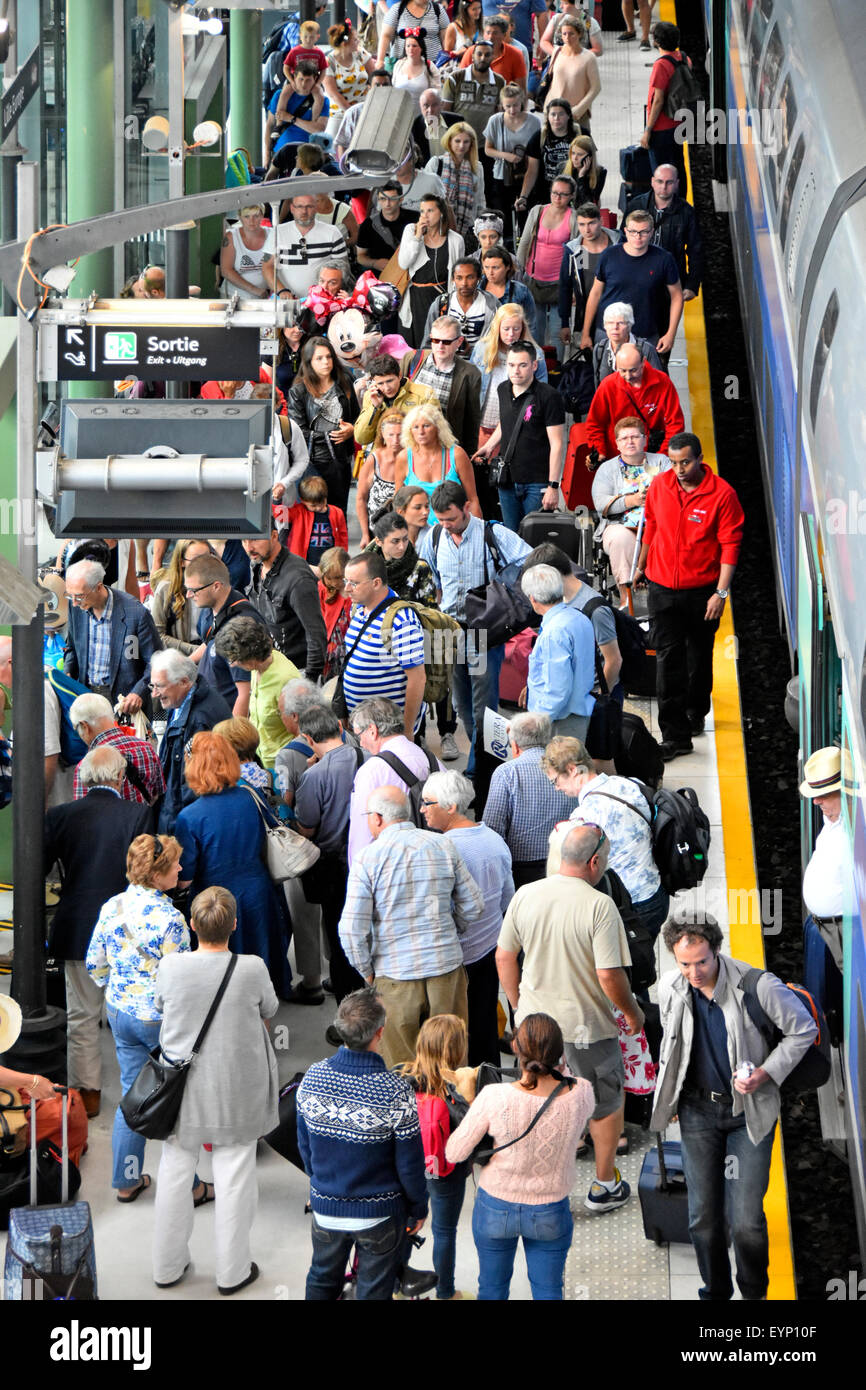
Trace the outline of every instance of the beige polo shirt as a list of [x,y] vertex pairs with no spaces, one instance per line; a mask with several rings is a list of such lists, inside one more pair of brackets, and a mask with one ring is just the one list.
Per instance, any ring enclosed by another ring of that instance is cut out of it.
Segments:
[[611,1006],[602,989],[596,971],[631,965],[631,957],[622,919],[611,899],[580,879],[559,874],[525,886],[515,894],[504,918],[498,945],[509,952],[525,951],[516,1024],[531,1013],[545,1012],[557,1020],[567,1041],[579,1037],[591,1043],[619,1035]]

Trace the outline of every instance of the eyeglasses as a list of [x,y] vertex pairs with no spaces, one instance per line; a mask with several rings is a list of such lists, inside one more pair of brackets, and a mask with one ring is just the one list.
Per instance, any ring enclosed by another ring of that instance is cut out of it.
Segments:
[[344,587],[347,589],[354,589],[362,585],[367,582],[369,582],[368,579],[364,579],[356,581],[345,579],[344,582]]
[[387,202],[389,203],[402,201],[403,194],[394,194],[380,193],[378,198],[379,202]]
[[216,581],[211,581],[210,583],[194,587],[186,586],[185,590],[185,594],[193,596],[206,589],[213,586]]
[[632,228],[626,228],[626,235],[637,237],[648,237],[652,235],[652,228],[642,228],[638,229]]
[[422,798],[420,804],[422,808],[428,808],[439,804],[434,800],[428,800]]
[[153,691],[162,691],[168,688],[174,682],[157,682],[151,681],[149,684],[149,689]]
[[559,191],[555,190],[552,190],[551,195],[554,198],[562,198],[569,199],[571,195],[568,190],[563,190]]
[[438,337],[430,337],[431,345],[450,345],[458,342],[458,337],[445,339]]
[[595,857],[607,838],[605,832],[601,827],[594,823],[582,821],[578,821],[573,824],[575,824],[591,830],[600,837],[593,849],[584,862],[588,864]]

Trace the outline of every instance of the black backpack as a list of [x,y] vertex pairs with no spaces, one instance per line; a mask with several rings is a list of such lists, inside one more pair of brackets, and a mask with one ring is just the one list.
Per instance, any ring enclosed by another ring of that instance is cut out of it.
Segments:
[[662,887],[671,895],[680,890],[694,888],[701,883],[707,871],[709,846],[711,837],[709,820],[699,804],[696,793],[690,788],[670,789],[663,786],[655,790],[636,779],[630,779],[639,787],[647,803],[649,814],[645,815],[637,806],[609,791],[586,792],[585,798],[592,795],[608,797],[627,807],[647,822],[651,831],[653,857],[660,874]]
[[[385,762],[407,786],[412,822],[417,828],[428,829],[421,808],[422,789],[427,776],[418,777],[394,754],[386,750],[375,755]],[[425,746],[423,750],[428,761],[429,775],[439,770],[438,760]]]
[[670,54],[664,54],[663,60],[671,62],[674,69],[665,93],[664,112],[671,120],[677,120],[682,111],[697,102],[701,94],[700,87],[686,59],[676,59]]
[[638,621],[625,610],[611,606],[603,597],[597,596],[589,601],[582,611],[589,619],[601,604],[612,610],[616,628],[616,636],[622,658],[622,666],[619,679],[627,693],[643,694],[650,675],[651,664],[647,654],[647,635]]
[[[800,1093],[820,1088],[829,1080],[831,1073],[830,1038],[827,1022],[819,1003],[801,984],[786,982],[786,987],[794,993],[816,1023],[819,1033],[804,1055],[782,1083],[782,1089],[787,1092]],[[758,968],[751,968],[743,977],[744,1002],[747,1011],[771,1050],[776,1047],[784,1035],[779,1027],[768,1017],[757,997],[757,984],[763,974],[768,973]]]

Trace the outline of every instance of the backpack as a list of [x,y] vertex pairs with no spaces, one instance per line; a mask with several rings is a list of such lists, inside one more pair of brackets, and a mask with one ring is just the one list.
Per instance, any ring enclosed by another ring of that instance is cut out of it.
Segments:
[[646,635],[639,622],[625,610],[608,605],[605,599],[599,596],[591,599],[582,611],[589,619],[601,604],[610,608],[614,616],[617,642],[623,659],[619,679],[626,691],[633,694],[642,693],[646,686],[650,664],[647,656]]
[[686,58],[678,59],[666,53],[662,58],[672,63],[674,70],[665,93],[664,112],[669,119],[676,120],[680,117],[682,111],[697,102],[701,94],[700,87]]
[[383,648],[390,650],[393,625],[397,612],[407,608],[416,614],[424,632],[425,666],[426,679],[423,698],[429,704],[433,705],[446,698],[452,688],[454,667],[464,659],[463,645],[456,635],[462,631],[460,624],[441,610],[405,600],[399,600],[391,605],[384,613],[381,630]]
[[387,750],[374,755],[384,761],[407,786],[412,824],[421,829],[428,829],[421,810],[422,789],[427,776],[439,770],[439,765],[436,758],[427,748],[423,748],[428,763],[429,773],[421,777],[417,776],[394,754]]
[[90,693],[88,687],[58,668],[44,668],[44,675],[57,696],[60,709],[60,753],[61,761],[67,766],[75,766],[85,757],[88,751],[87,745],[81,739],[72,724],[69,713],[72,704],[78,696]]
[[[830,1041],[828,1025],[822,1009],[813,996],[801,984],[786,982],[786,987],[793,992],[810,1014],[818,1028],[818,1034],[804,1055],[782,1083],[782,1089],[788,1092],[802,1092],[817,1089],[829,1080],[831,1073]],[[775,1048],[783,1036],[782,1030],[768,1017],[757,997],[757,982],[763,974],[768,973],[758,968],[751,968],[743,977],[744,1003],[751,1019],[761,1033],[771,1050]]]
[[699,804],[696,793],[690,788],[670,789],[663,786],[655,790],[636,779],[631,779],[646,799],[650,814],[646,815],[634,804],[608,791],[587,791],[586,796],[596,795],[612,799],[629,808],[650,826],[653,858],[660,875],[662,887],[671,895],[680,890],[693,888],[702,882],[707,870],[709,845],[711,837],[709,820]]
[[254,176],[251,157],[248,151],[243,147],[239,147],[230,153],[226,160],[225,183],[227,188],[247,186],[254,182]]

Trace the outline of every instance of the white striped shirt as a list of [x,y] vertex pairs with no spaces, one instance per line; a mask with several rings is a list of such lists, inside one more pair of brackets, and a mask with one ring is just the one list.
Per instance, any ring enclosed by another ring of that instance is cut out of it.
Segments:
[[[348,661],[343,674],[343,685],[347,708],[350,712],[363,701],[376,697],[388,698],[401,708],[405,706],[407,680],[406,671],[424,664],[424,633],[417,615],[410,609],[399,609],[394,617],[391,640],[386,651],[382,639],[382,626],[387,609],[387,605],[365,630]],[[351,650],[367,617],[367,609],[358,604],[353,612],[345,641],[347,651]],[[415,728],[419,727],[425,708],[423,701]],[[397,595],[390,590],[389,602],[398,602]]]

